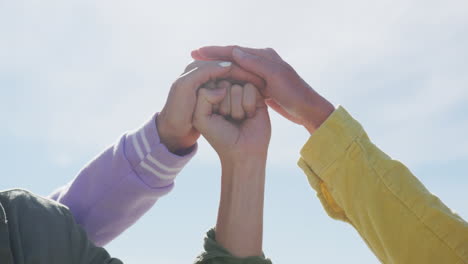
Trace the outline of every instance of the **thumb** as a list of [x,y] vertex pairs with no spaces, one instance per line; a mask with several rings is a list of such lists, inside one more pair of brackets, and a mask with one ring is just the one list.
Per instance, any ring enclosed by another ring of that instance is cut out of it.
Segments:
[[242,48],[235,47],[232,52],[232,56],[236,63],[245,69],[261,77],[266,80],[274,74],[276,66],[275,62],[269,60],[263,56],[256,54],[251,53],[242,49]]
[[213,114],[212,110],[214,105],[219,104],[224,98],[226,94],[226,88],[210,89],[204,88],[200,88],[198,91],[197,101],[193,117],[193,124],[196,129],[202,133],[208,129],[210,119]]

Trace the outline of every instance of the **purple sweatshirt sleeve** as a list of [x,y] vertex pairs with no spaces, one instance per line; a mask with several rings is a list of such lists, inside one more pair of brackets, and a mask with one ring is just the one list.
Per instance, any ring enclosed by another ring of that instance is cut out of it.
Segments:
[[86,231],[90,239],[98,246],[103,246],[115,238],[133,224],[154,205],[159,198],[171,191],[174,185],[174,178],[195,154],[197,149],[196,143],[185,156],[179,156],[172,153],[161,143],[156,128],[155,116],[147,122],[142,128],[122,136],[116,144],[109,147],[83,168],[75,179],[65,186],[60,188],[51,194],[50,198],[69,207],[76,220]]

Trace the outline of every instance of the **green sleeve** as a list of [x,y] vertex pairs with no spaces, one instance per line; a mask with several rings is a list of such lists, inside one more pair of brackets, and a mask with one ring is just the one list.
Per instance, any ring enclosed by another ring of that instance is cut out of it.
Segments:
[[72,248],[71,255],[72,259],[76,260],[76,263],[85,264],[124,264],[120,259],[112,258],[109,254],[104,248],[96,246],[94,244],[88,237],[85,231],[75,222],[74,218],[68,210],[66,212],[69,223],[70,248]]
[[76,223],[68,208],[58,203],[33,194],[24,190],[17,189],[0,192],[0,204],[3,209],[1,213],[4,220],[0,224],[0,235],[4,236],[8,236],[8,240],[3,239],[0,243],[1,247],[0,252],[0,256],[11,256],[13,260],[5,263],[22,263],[26,264],[30,263],[41,264],[61,264],[65,263],[76,264],[123,264],[120,260],[111,257],[104,248],[95,246],[88,238],[85,231]]
[[271,260],[262,256],[255,256],[244,258],[239,258],[232,255],[216,241],[215,236],[215,229],[210,229],[207,234],[204,240],[204,252],[198,256],[194,263],[195,264],[272,264]]

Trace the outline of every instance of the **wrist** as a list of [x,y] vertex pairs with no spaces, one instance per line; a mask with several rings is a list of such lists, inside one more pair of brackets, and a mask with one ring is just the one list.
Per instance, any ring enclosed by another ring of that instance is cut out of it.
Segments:
[[307,103],[301,112],[301,118],[303,121],[303,126],[307,129],[310,134],[314,133],[328,118],[333,112],[335,108],[329,101],[317,94],[317,97]]
[[156,118],[155,123],[156,121],[156,126],[160,141],[169,151],[175,154],[183,153],[194,145],[196,141],[197,137],[196,135],[182,136],[178,134],[179,130],[175,127],[170,125],[170,122],[167,122],[165,118],[163,113],[160,113]]
[[249,154],[243,153],[238,154],[224,155],[220,156],[221,165],[223,170],[230,171],[233,173],[237,172],[239,173],[246,170],[251,170],[263,168],[263,170],[266,166],[267,154],[268,153],[261,153],[255,154],[247,153]]
[[242,150],[236,150],[235,148],[231,148],[223,151],[219,151],[218,153],[222,166],[230,167],[241,168],[245,166],[256,166],[260,164],[265,164],[266,162],[268,150],[268,146],[265,148],[258,148],[247,150],[246,149]]
[[266,155],[264,158],[256,157],[250,157],[246,159],[228,160],[221,160],[222,174],[222,179],[230,179],[225,182],[231,185],[235,184],[238,185],[244,184],[250,181],[254,178],[265,177],[266,161]]

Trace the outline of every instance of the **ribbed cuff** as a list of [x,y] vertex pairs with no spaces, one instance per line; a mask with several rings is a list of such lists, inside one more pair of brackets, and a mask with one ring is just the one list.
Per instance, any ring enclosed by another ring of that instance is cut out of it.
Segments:
[[197,144],[193,145],[187,152],[187,154],[180,156],[170,152],[165,145],[161,144],[156,125],[156,121],[157,113],[152,118],[139,129],[126,135],[125,146],[125,155],[133,168],[142,181],[151,187],[163,187],[172,184],[176,176],[190,160],[195,154],[197,150]]
[[360,124],[355,120],[351,116],[342,106],[338,106],[338,107],[309,139],[301,150],[301,157],[306,161],[308,165],[317,175],[321,175],[323,171],[345,152],[352,142],[364,132]]
[[230,253],[217,242],[215,236],[215,229],[210,229],[207,233],[204,242],[204,252],[197,257],[194,264],[203,264],[207,263],[214,264],[220,263],[218,264],[272,264],[271,260],[267,258],[262,254],[262,256],[255,256],[243,258],[239,258],[234,256]]
[[[333,196],[332,192],[336,183],[341,183],[340,179],[334,180],[326,176],[325,171],[338,159],[345,154],[348,149],[357,138],[364,133],[363,129],[359,123],[351,117],[347,111],[343,107],[339,106],[310,138],[301,150],[301,157],[298,162],[299,167],[301,167],[307,176],[309,183],[313,189],[317,190],[317,195],[329,216],[335,219],[349,222],[349,221],[344,211],[337,202]],[[332,176],[337,174],[328,174]]]

